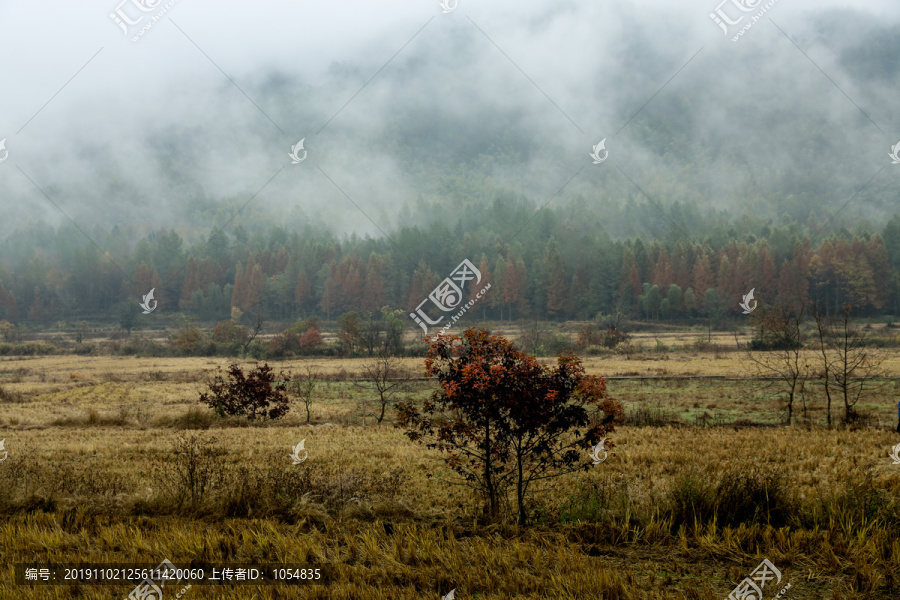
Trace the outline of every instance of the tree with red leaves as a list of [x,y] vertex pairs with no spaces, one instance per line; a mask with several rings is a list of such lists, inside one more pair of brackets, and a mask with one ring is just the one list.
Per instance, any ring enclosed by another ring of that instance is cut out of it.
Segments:
[[437,378],[440,386],[419,408],[410,400],[398,404],[399,426],[404,427],[409,438],[446,453],[445,462],[463,479],[459,483],[477,490],[484,495],[486,516],[495,520],[500,514],[501,501],[510,489],[515,486],[519,524],[528,521],[526,502],[533,483],[590,467],[587,450],[614,429],[614,423],[623,423],[624,411],[620,403],[607,396],[605,379],[586,374],[577,356],[571,353],[560,354],[556,368],[543,366],[533,357],[518,350],[505,338],[471,327],[461,336],[438,336],[427,351],[425,365],[426,374]]
[[290,407],[290,399],[285,392],[287,385],[291,380],[290,376],[281,371],[277,383],[272,368],[265,364],[257,366],[246,375],[237,364],[231,364],[228,370],[230,381],[226,382],[218,373],[208,386],[213,396],[202,392],[199,399],[215,410],[220,416],[246,416],[249,421],[259,418],[277,419],[286,415]]
[[306,353],[310,353],[317,347],[323,343],[323,339],[316,327],[311,327],[299,338],[299,345],[302,352]]

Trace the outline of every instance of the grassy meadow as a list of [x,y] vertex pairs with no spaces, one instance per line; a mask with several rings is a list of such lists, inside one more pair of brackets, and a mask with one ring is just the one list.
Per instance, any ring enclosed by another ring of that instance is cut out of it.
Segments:
[[[784,416],[783,396],[767,382],[741,380],[755,374],[740,353],[724,351],[727,339],[717,348],[583,357],[588,372],[609,377],[609,393],[623,403],[629,420],[611,436],[616,446],[607,461],[587,471],[547,482],[533,497],[529,527],[482,522],[479,499],[466,488],[448,484],[450,473],[438,454],[413,443],[387,421],[376,425],[374,394],[348,380],[360,377],[362,359],[309,359],[269,363],[277,370],[300,372],[308,363],[324,373],[314,395],[310,425],[299,401],[282,421],[262,423],[220,418],[196,401],[213,371],[232,362],[222,358],[146,358],[103,356],[4,357],[0,362],[0,436],[9,455],[0,465],[0,553],[3,559],[0,598],[126,598],[132,586],[15,586],[12,565],[21,562],[159,563],[166,557],[181,568],[195,562],[331,564],[333,579],[322,586],[191,587],[182,598],[438,599],[455,588],[457,599],[509,599],[721,600],[766,557],[783,572],[782,584],[763,593],[772,598],[789,582],[784,598],[841,600],[900,597],[900,469],[887,455],[900,438],[893,430],[900,384],[885,378],[858,405],[864,425],[826,429],[821,391],[808,390],[805,413],[798,400],[793,427],[778,426]],[[882,349],[886,374],[900,374],[900,351]],[[305,438],[309,459],[294,466],[288,454]],[[419,399],[430,393],[430,382],[420,381],[408,393]],[[678,340],[649,335],[645,344],[677,345]],[[635,379],[635,377],[717,376],[721,378]],[[405,359],[410,366],[420,367],[421,359]]]

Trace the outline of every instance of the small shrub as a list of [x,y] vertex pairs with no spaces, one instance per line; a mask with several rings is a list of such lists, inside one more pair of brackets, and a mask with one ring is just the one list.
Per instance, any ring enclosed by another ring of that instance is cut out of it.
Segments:
[[5,321],[0,321],[0,336],[7,342],[17,342],[19,339],[19,331],[14,324],[4,320]]
[[362,374],[357,372],[350,373],[343,367],[339,370],[321,374],[319,378],[324,381],[335,382],[344,382],[350,379],[357,379],[362,377]]
[[609,326],[602,336],[602,345],[608,349],[614,349],[621,343],[626,343],[629,339],[629,335],[613,326]]
[[259,340],[255,340],[248,346],[247,354],[252,358],[256,360],[261,360],[267,357],[266,346]]
[[224,452],[216,448],[211,440],[193,434],[185,435],[179,433],[173,444],[172,452],[174,456],[171,466],[167,471],[170,477],[174,475],[175,496],[180,505],[188,500],[192,506],[196,506],[202,502],[214,488],[216,484],[224,479],[224,463],[222,459]]
[[635,344],[632,342],[625,342],[618,344],[615,348],[615,354],[624,355],[629,359],[635,354],[643,353],[644,349],[643,344]]
[[51,422],[52,426],[63,427],[107,426],[124,426],[128,424],[128,411],[121,408],[118,415],[101,415],[96,409],[92,408],[82,416],[74,416],[58,417]]
[[753,338],[747,345],[748,349],[752,351],[788,350],[792,350],[792,343],[787,340],[783,340],[767,341],[763,339]]
[[213,333],[213,338],[216,342],[236,348],[244,344],[249,337],[249,331],[247,327],[230,320],[217,323]]
[[221,416],[245,416],[249,421],[259,418],[278,419],[286,415],[290,407],[290,399],[286,393],[286,387],[291,378],[282,371],[279,375],[277,384],[273,385],[276,380],[271,368],[266,364],[255,367],[247,376],[237,364],[231,364],[228,370],[229,381],[227,383],[218,373],[208,386],[213,396],[202,393],[199,398]]
[[172,337],[172,343],[180,352],[190,355],[195,355],[200,354],[207,345],[206,337],[200,329],[195,326],[189,326],[179,329]]
[[612,492],[613,488],[603,486],[595,482],[588,485],[583,483],[576,492],[565,502],[560,511],[560,521],[564,523],[583,521],[584,522],[594,522],[599,521],[604,511],[610,508]]
[[889,338],[881,337],[867,337],[861,341],[861,345],[868,348],[877,348],[881,349],[886,348],[895,348],[900,346],[900,340],[893,337]]
[[566,335],[558,333],[548,335],[542,346],[544,353],[541,355],[548,356],[554,356],[574,349],[574,342],[567,337]]
[[702,337],[697,337],[691,345],[694,351],[705,352],[710,350],[713,348],[713,344],[707,339]]
[[737,471],[726,471],[716,486],[715,493],[716,515],[720,524],[736,526],[742,523],[753,524],[766,524],[778,527],[785,525],[790,511],[789,495],[783,473],[780,469],[770,466],[764,469],[760,467]]
[[73,350],[74,354],[79,355],[87,355],[92,353],[94,349],[94,345],[92,344],[78,342],[75,346]]
[[765,468],[755,467],[748,470],[728,470],[713,484],[707,477],[694,472],[687,473],[678,478],[669,495],[669,508],[675,524],[692,527],[694,523],[707,523],[715,519],[720,525],[767,524],[776,527],[782,526],[787,522],[791,509],[783,472],[773,467]]
[[161,357],[177,355],[177,349],[171,346],[160,344],[148,339],[140,338],[131,338],[128,342],[121,345],[116,354],[123,355],[145,357]]
[[213,425],[215,417],[214,414],[196,407],[192,407],[182,414],[176,417],[171,420],[171,425],[177,429],[196,430],[203,430],[208,429]]
[[313,353],[317,348],[323,344],[323,340],[317,328],[311,326],[299,339],[300,350],[304,353]]
[[673,488],[669,493],[669,510],[673,518],[673,525],[684,525],[691,528],[695,522],[706,522],[710,520],[714,513],[713,493],[705,478],[699,476],[695,473],[685,473],[676,480]]
[[285,331],[272,337],[267,344],[266,351],[270,357],[279,358],[287,356],[292,356],[298,353],[300,349],[299,335]]
[[343,511],[348,503],[355,507],[375,501],[382,501],[384,506],[395,505],[398,492],[408,485],[409,477],[405,470],[398,468],[383,474],[375,474],[368,470],[356,469],[336,472],[316,463],[305,463],[302,469],[285,469],[280,466],[267,466],[260,468],[237,467],[227,471],[221,486],[221,494],[217,499],[223,515],[229,517],[267,517],[276,516],[292,523],[299,514],[307,514],[317,506],[323,509]]
[[704,411],[704,413],[695,417],[697,424],[703,427],[708,427],[713,420],[713,416],[707,411]]
[[18,344],[0,343],[0,355],[19,356],[46,355],[57,354],[57,349],[53,344],[35,343],[26,343]]
[[663,410],[659,401],[654,408],[643,404],[638,406],[634,409],[627,412],[625,418],[625,425],[642,426],[659,427],[679,422],[674,412]]
[[0,385],[0,403],[21,403],[25,401],[21,394],[7,390]]
[[57,508],[57,500],[51,496],[40,496],[33,493],[22,502],[19,509],[29,513],[39,512],[52,513],[56,512]]
[[601,345],[603,337],[596,326],[592,324],[587,324],[580,328],[576,336],[575,347],[578,351],[582,351],[587,348]]
[[871,470],[867,469],[848,477],[848,480],[843,487],[824,494],[816,500],[816,509],[813,515],[804,515],[804,522],[808,527],[819,526],[827,527],[831,524],[840,524],[851,533],[863,530],[867,525],[881,521],[888,527],[893,526],[897,519],[897,502],[890,503],[890,494],[880,488]]

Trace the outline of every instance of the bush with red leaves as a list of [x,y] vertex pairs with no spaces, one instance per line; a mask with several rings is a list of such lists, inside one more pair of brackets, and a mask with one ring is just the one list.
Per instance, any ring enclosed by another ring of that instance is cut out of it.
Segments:
[[284,417],[289,410],[291,400],[285,392],[291,377],[281,372],[277,383],[271,368],[266,364],[256,367],[246,375],[237,364],[231,364],[228,370],[228,382],[219,373],[208,386],[213,395],[201,392],[200,401],[205,403],[221,416],[246,416],[248,420],[263,419],[278,419]]

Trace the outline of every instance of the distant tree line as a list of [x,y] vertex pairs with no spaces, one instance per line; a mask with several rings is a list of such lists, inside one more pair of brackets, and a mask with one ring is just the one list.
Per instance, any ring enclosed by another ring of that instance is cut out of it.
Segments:
[[390,308],[412,311],[465,257],[479,267],[483,282],[465,291],[472,294],[490,281],[492,291],[475,306],[473,317],[484,320],[589,319],[600,313],[669,320],[741,315],[740,300],[753,287],[760,305],[775,305],[783,298],[801,298],[822,307],[826,314],[838,314],[844,305],[851,304],[857,317],[900,313],[900,216],[892,218],[879,233],[840,231],[814,243],[795,225],[757,227],[746,233],[714,231],[700,241],[674,237],[665,241],[636,239],[613,240],[599,230],[572,230],[571,222],[543,214],[509,245],[483,227],[468,233],[457,227],[403,228],[391,235],[391,240],[351,237],[339,240],[325,230],[309,228],[291,233],[280,227],[248,234],[240,224],[231,234],[218,230],[189,244],[175,231],[152,232],[133,244],[133,230],[117,227],[97,234],[99,246],[112,249],[104,254],[72,228],[9,239],[0,244],[0,320],[16,323],[50,324],[81,319],[118,320],[128,329],[143,318],[137,303],[153,287],[158,311],[176,311],[194,319],[217,322],[232,318],[236,309],[249,318],[262,314],[267,321],[291,322],[315,316],[331,320],[351,311],[365,314]]

